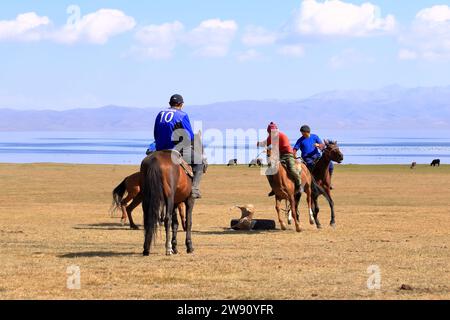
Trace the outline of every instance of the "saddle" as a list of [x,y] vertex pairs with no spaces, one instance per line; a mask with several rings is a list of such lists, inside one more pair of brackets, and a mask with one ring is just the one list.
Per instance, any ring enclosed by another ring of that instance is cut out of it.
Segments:
[[[295,158],[295,160],[296,164],[300,164],[302,163],[306,165],[306,163],[303,159],[302,157],[297,157],[299,158]],[[282,160],[280,160],[280,162],[285,169],[287,170],[287,165],[286,161]]]
[[185,173],[192,179],[194,178],[194,175],[192,167],[184,160],[180,152],[176,150],[165,150],[165,152],[171,152],[173,156],[174,154],[175,156],[175,163],[181,166]]

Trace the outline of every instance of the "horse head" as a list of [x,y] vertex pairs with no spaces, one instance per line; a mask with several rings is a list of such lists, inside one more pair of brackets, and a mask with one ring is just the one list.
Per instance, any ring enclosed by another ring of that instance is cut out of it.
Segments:
[[340,150],[338,144],[336,140],[326,140],[324,141],[325,145],[324,153],[325,153],[329,156],[331,160],[335,162],[340,163],[344,160],[344,156],[342,152]]

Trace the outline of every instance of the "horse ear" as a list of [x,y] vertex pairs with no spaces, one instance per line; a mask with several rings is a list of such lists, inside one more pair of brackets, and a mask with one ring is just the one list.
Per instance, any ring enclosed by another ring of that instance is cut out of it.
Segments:
[[326,139],[324,139],[324,144],[327,145],[329,144],[329,141]]

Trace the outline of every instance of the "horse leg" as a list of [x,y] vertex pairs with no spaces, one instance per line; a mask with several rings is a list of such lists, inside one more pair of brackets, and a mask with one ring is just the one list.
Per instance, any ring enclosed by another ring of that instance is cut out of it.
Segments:
[[309,221],[311,225],[314,225],[315,223],[315,221],[312,208],[312,197],[311,192],[312,194],[311,186],[307,186],[309,187],[306,190],[307,197],[307,201],[309,212]]
[[325,190],[329,197],[330,197],[331,201],[330,200],[331,217],[330,226],[334,228],[336,227],[335,219],[334,204],[333,199],[332,201],[330,188],[328,185],[327,188]]
[[301,219],[300,218],[300,213],[299,206],[301,199],[302,194],[301,193],[297,193],[299,194],[296,194],[294,200],[295,198],[295,202],[296,208],[295,207],[297,214],[297,220]]
[[[296,201],[294,196],[291,196],[289,200],[291,207],[294,211],[293,214],[295,225],[296,230],[297,232],[301,232],[303,230],[300,228],[299,217],[299,212],[298,210]],[[300,201],[300,198],[299,199]]]
[[194,250],[192,242],[192,216],[193,208],[195,203],[195,199],[193,197],[189,197],[186,201],[185,203],[186,207],[186,241],[187,253],[189,254],[194,252]]
[[292,210],[289,206],[287,200],[285,202],[285,207],[288,223],[288,225],[291,225],[292,223]]
[[183,230],[184,231],[186,231],[186,208],[184,204],[182,203],[178,206],[178,210],[180,217]]
[[320,210],[318,202],[318,195],[313,195],[313,203],[314,209],[313,211],[315,223],[318,229],[321,229],[322,227],[320,222],[318,218],[318,215]]
[[177,240],[178,226],[178,222],[177,213],[175,209],[173,210],[172,219],[172,250],[173,254],[178,254],[177,245]]
[[286,226],[283,220],[282,221],[281,206],[281,201],[277,196],[276,198],[276,203],[275,207],[278,215],[278,218],[280,225],[281,230],[286,230]]
[[133,198],[133,196],[132,195],[128,193],[126,198],[125,198],[121,201],[120,206],[122,213],[121,222],[122,226],[125,225],[127,218],[127,205]]
[[173,193],[172,195],[168,197],[166,205],[166,210],[165,214],[164,223],[166,235],[166,240],[165,245],[166,251],[166,255],[169,256],[173,254],[172,247],[172,243],[170,235],[171,228],[172,222],[172,217],[174,209],[174,200]]
[[131,204],[126,209],[128,217],[130,224],[130,228],[134,230],[139,230],[139,227],[136,225],[135,224],[132,218],[132,212],[142,201],[142,195],[140,192],[133,200]]

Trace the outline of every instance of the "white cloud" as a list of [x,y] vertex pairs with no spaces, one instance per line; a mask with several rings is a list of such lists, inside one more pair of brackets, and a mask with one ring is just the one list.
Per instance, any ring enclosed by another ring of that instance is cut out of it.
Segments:
[[277,50],[277,52],[281,55],[292,57],[302,57],[304,54],[304,47],[301,45],[284,45]]
[[405,49],[401,49],[398,54],[398,58],[401,60],[414,60],[418,58],[418,57],[417,53],[411,50]]
[[450,7],[446,5],[437,5],[430,8],[427,8],[422,10],[416,15],[416,19],[426,22],[437,23],[444,23],[450,20]]
[[359,37],[395,31],[396,21],[394,15],[388,15],[384,18],[380,17],[380,8],[370,3],[365,3],[358,5],[348,3],[338,0],[326,0],[322,3],[315,0],[303,0],[300,11],[296,20],[295,27],[296,31],[301,34],[308,35],[343,36]]
[[67,24],[59,30],[55,31],[52,35],[51,38],[58,42],[69,44],[72,44],[78,42],[86,42],[94,44],[105,44],[110,38],[131,30],[135,27],[136,23],[133,17],[128,16],[122,11],[114,9],[101,9],[96,12],[85,15],[78,21],[72,24]]
[[243,52],[237,56],[238,61],[241,62],[253,61],[262,59],[262,54],[256,50],[254,49],[250,49]]
[[346,49],[336,55],[335,55],[330,58],[329,64],[331,68],[336,70],[354,66],[358,64],[366,64],[373,63],[374,59],[365,55],[357,50],[350,48],[351,49]]
[[39,16],[34,12],[20,14],[13,20],[8,20],[0,21],[0,40],[25,41],[37,41],[41,39],[43,34],[44,27],[49,26],[51,22],[48,17],[43,17]]
[[195,47],[195,53],[200,56],[211,57],[222,57],[227,55],[232,42],[238,29],[238,26],[236,22],[232,20],[211,19],[201,22],[200,25],[195,28],[189,33],[187,41],[189,45]]
[[176,21],[172,23],[166,23],[159,25],[150,25],[139,29],[135,35],[136,40],[139,42],[140,46],[137,50],[146,57],[157,59],[166,59],[171,58],[178,43],[183,39],[184,27],[181,22]]
[[[409,30],[400,36],[399,40],[401,45],[409,52],[411,57],[429,60],[450,60],[450,7],[446,5],[438,5],[432,7],[423,9],[418,12]],[[400,59],[405,58],[405,54],[399,56]]]
[[134,28],[136,24],[135,19],[126,15],[121,11],[113,9],[101,9],[95,12],[86,15],[73,23],[68,23],[60,28],[54,27],[48,17],[42,17],[33,12],[26,13],[18,15],[15,20],[0,21],[0,40],[33,41],[48,40],[66,44],[73,44],[77,42],[86,42],[94,44],[104,44],[112,37],[130,30]]
[[253,26],[248,26],[242,38],[242,42],[245,46],[252,47],[260,46],[271,45],[275,43],[277,39],[276,33],[267,30],[261,27]]

